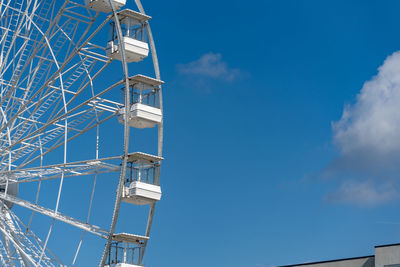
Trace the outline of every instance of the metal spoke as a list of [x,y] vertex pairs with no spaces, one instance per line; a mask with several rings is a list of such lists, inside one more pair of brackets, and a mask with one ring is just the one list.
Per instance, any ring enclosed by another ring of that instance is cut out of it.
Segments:
[[[0,219],[0,231],[2,235],[4,240],[9,244],[7,249],[8,251],[7,259],[5,260],[7,264],[11,264],[17,258],[26,266],[30,266],[30,264],[36,265],[38,261],[39,254],[42,249],[40,241],[30,230],[27,234],[20,225],[20,221],[15,214],[14,214],[6,207],[2,207],[1,212],[2,215]],[[42,264],[44,266],[55,266],[54,263],[55,262],[61,263],[57,258],[51,258],[46,256]]]
[[18,198],[11,195],[8,195],[0,191],[0,199],[7,201],[20,206],[34,211],[54,219],[68,224],[83,230],[94,234],[104,238],[108,236],[109,232],[97,226],[87,223],[82,222],[70,216],[65,215],[57,211],[47,208],[41,206]]
[[[104,238],[105,249],[99,266],[103,267],[112,242],[132,242],[141,247],[137,264],[143,266],[144,252],[148,242],[156,204],[150,201],[147,223],[144,236],[128,234],[113,234],[118,230],[117,223],[119,219],[121,200],[134,205],[134,195],[130,201],[126,192],[133,190],[127,167],[137,163],[132,162],[130,132],[136,128],[133,107],[135,101],[130,76],[132,58],[145,59],[141,57],[131,57],[132,53],[125,44],[125,38],[132,38],[146,46],[143,56],[153,61],[156,79],[160,80],[157,55],[148,19],[139,0],[133,1],[122,9],[119,1],[109,0],[101,1],[101,8],[96,1],[56,0],[0,0],[0,265],[5,266],[64,266],[49,248],[58,232],[56,221],[61,221],[82,231],[81,237],[76,240],[77,249],[73,251],[72,266],[79,263],[78,255],[86,243],[88,233]],[[91,214],[96,212],[96,184],[101,174],[119,172],[113,208],[109,215],[111,221],[109,229],[102,229],[90,220]],[[69,216],[59,211],[67,191],[63,189],[65,179],[78,185],[87,183],[91,193],[87,200],[85,222],[78,219],[78,211],[71,210]],[[154,87],[152,103],[158,110],[157,118],[147,122],[141,117],[143,125],[151,125],[158,132],[157,139],[158,158],[162,158],[163,129],[162,112],[162,96],[161,87]],[[51,219],[47,227],[39,238],[31,228],[46,217]],[[56,187],[54,203],[48,201],[47,186],[53,186],[54,182]],[[131,27],[130,19],[140,18],[139,24],[124,32],[123,27]],[[18,217],[14,212],[21,210],[17,206],[28,209],[28,215]],[[139,26],[143,36],[139,38],[130,36]],[[111,41],[106,36],[109,23],[113,32]],[[159,185],[159,168],[154,175],[155,184]],[[115,144],[122,146],[116,151],[108,149]],[[144,72],[137,75],[146,78]],[[85,152],[80,154],[77,148]],[[32,195],[26,192],[28,187]]]

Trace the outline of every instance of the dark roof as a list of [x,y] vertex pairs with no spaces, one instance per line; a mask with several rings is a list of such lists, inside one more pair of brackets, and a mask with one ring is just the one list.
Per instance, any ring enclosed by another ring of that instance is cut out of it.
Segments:
[[280,267],[284,267],[299,266],[303,266],[317,264],[327,263],[334,262],[350,260],[353,260],[367,258],[372,258],[376,257],[374,255],[370,255],[370,256],[357,257],[349,258],[345,258],[332,260],[324,261],[315,262],[305,263],[289,265],[277,266]]

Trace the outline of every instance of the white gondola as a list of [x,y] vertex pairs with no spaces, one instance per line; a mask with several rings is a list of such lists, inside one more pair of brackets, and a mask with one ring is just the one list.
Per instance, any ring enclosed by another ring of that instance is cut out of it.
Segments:
[[[109,0],[85,0],[85,5],[95,10],[108,13],[112,12],[112,8],[109,2]],[[126,0],[112,0],[114,8],[117,10],[118,10],[125,5],[126,5]]]
[[[128,63],[141,61],[148,56],[149,52],[149,46],[147,42],[146,23],[151,17],[135,11],[128,9],[118,12],[117,17],[121,25],[122,33],[122,42],[124,43],[126,60]],[[121,53],[116,31],[115,22],[113,22],[111,30],[111,38],[107,45],[106,50],[107,56],[118,60],[122,60]],[[115,17],[112,18],[115,20]]]
[[164,158],[138,152],[128,155],[127,177],[125,183],[122,201],[137,205],[145,205],[153,203],[160,200],[162,195],[159,180],[160,163]]
[[138,263],[143,261],[143,251],[145,244],[149,239],[148,237],[129,234],[126,233],[114,234],[113,239],[112,237],[113,242],[109,249],[105,267],[143,267]]
[[[131,101],[129,114],[128,117],[128,125],[140,129],[147,128],[151,128],[153,127],[162,121],[162,114],[161,110],[159,106],[159,95],[160,87],[164,82],[159,80],[148,77],[141,75],[137,75],[129,78],[130,88],[130,97]],[[118,119],[120,123],[124,124],[125,112],[125,106],[119,109]]]

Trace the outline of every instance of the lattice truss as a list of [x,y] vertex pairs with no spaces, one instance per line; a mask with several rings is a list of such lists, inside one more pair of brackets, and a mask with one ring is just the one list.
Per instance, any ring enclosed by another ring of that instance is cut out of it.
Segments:
[[[93,40],[101,29],[107,25],[108,18],[100,23],[96,20],[99,14],[86,8],[82,2],[47,0],[38,1],[28,0],[0,0],[0,170],[0,199],[29,209],[75,226],[81,229],[106,237],[108,232],[86,222],[82,222],[58,212],[18,198],[3,191],[11,183],[23,183],[68,177],[120,171],[120,166],[107,163],[108,160],[120,158],[96,159],[79,162],[45,166],[39,162],[53,152],[65,149],[65,144],[77,138],[116,116],[120,103],[116,99],[107,100],[105,95],[122,82],[100,90],[94,87],[94,82],[111,63],[105,52],[105,47],[94,44]],[[59,263],[57,259],[28,227],[24,225],[6,205],[1,205],[0,230],[2,238],[0,245],[0,260],[3,266],[12,266],[16,265],[27,266],[34,265],[53,266],[54,262]]]
[[15,262],[19,262],[23,266],[30,266],[31,262],[38,262],[42,256],[41,265],[44,266],[57,266],[53,263],[60,264],[60,262],[51,251],[47,249],[47,253],[51,257],[47,257],[44,253],[42,257],[43,246],[43,242],[31,231],[25,226],[22,222],[7,206],[3,206],[0,212],[2,216],[0,216],[0,231],[2,239],[0,242],[0,260],[3,266],[13,266]]
[[[118,103],[101,99],[102,92],[95,94],[92,85],[93,81],[97,76],[111,61],[103,53],[104,48],[90,43],[90,37],[86,39],[81,35],[76,35],[78,31],[87,33],[95,20],[92,13],[83,7],[72,2],[66,2],[65,8],[52,19],[56,1],[41,1],[39,5],[30,7],[27,13],[25,0],[9,1],[12,6],[2,5],[2,16],[1,23],[3,54],[0,55],[0,61],[8,63],[1,65],[0,71],[1,123],[2,130],[0,134],[0,161],[4,168],[14,167],[28,164],[35,160],[59,147],[63,144],[65,131],[68,131],[69,139],[73,139],[90,129],[100,122],[109,118],[105,117],[104,111],[115,112]],[[82,102],[83,94],[87,98]]]

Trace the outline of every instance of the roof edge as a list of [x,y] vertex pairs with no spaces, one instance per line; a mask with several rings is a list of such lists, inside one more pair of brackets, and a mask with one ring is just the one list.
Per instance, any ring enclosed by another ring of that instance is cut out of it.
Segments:
[[376,248],[391,247],[392,246],[400,246],[400,243],[393,243],[395,244],[392,244],[380,245],[374,247]]
[[319,264],[333,262],[343,261],[350,260],[354,260],[366,258],[375,258],[375,255],[370,255],[368,256],[355,257],[347,258],[337,259],[333,260],[321,261],[307,263],[295,264],[288,265],[276,266],[279,267],[283,267],[300,266],[304,266],[308,265]]

